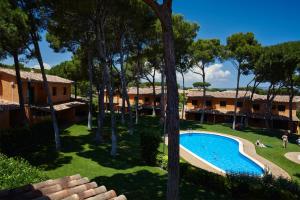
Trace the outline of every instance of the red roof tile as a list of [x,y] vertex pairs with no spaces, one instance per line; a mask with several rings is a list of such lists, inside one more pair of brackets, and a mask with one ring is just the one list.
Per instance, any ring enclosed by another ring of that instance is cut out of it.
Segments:
[[117,196],[116,191],[112,190],[107,191],[106,186],[98,186],[96,182],[89,182],[89,179],[85,177],[83,178],[78,174],[61,178],[52,180],[52,179],[38,183],[28,185],[18,188],[7,190],[0,191],[0,199],[3,200],[24,199],[29,200],[84,200],[82,199],[91,200],[126,200],[126,197],[123,195]]

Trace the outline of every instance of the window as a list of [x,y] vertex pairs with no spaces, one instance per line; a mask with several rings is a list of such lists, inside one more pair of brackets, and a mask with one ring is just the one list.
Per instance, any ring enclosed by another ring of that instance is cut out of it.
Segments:
[[285,105],[278,105],[278,111],[285,111]]
[[52,96],[56,96],[57,94],[57,88],[56,87],[52,87]]
[[149,102],[150,101],[149,97],[145,97],[144,100],[145,102]]
[[192,100],[192,105],[197,106],[198,105],[198,101],[196,100]]
[[222,107],[226,107],[226,101],[220,101],[220,106]]
[[63,95],[66,95],[67,93],[67,88],[65,86],[63,89]]
[[159,103],[160,101],[160,97],[156,97],[155,100],[155,102]]
[[206,101],[206,105],[207,107],[211,107],[212,106],[212,102],[210,101]]
[[258,104],[253,104],[252,108],[253,106],[253,110],[258,111],[260,109],[260,105]]
[[239,107],[239,108],[243,107],[243,102],[239,101],[237,103],[237,107]]

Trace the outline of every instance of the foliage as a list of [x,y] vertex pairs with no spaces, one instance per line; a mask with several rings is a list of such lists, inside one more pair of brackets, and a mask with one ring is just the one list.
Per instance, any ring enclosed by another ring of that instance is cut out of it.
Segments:
[[71,61],[65,61],[57,65],[52,67],[49,72],[49,74],[58,76],[75,81],[84,80],[88,79],[87,78],[87,75],[86,68],[82,67],[83,64],[78,56],[76,55],[75,57],[74,55]]
[[0,48],[8,53],[12,56],[21,53],[25,53],[26,46],[29,42],[29,31],[28,16],[18,7],[17,2],[13,1],[4,0],[0,2],[0,33],[1,31],[0,38]]
[[144,129],[140,134],[140,139],[141,153],[142,161],[143,159],[146,163],[147,164],[151,166],[156,164],[156,157],[158,153],[158,148],[161,141],[161,135],[157,132],[150,130],[148,130]]
[[228,59],[232,60],[234,65],[239,69],[237,70],[241,70],[241,73],[246,74],[253,68],[254,64],[259,56],[260,54],[261,48],[253,33],[249,32],[247,33],[237,33],[232,35],[227,38],[227,43],[225,57]]
[[195,88],[201,89],[202,88],[211,86],[211,84],[207,82],[203,83],[204,82],[194,82],[193,85],[194,89]]
[[157,165],[162,168],[162,169],[167,170],[168,160],[168,156],[164,154],[160,153],[157,155],[156,161],[157,159]]
[[[0,150],[1,152],[11,156],[19,155],[25,152],[29,149],[38,149],[41,145],[46,144],[48,144],[55,139],[53,137],[53,133],[51,121],[47,121],[40,123],[32,126],[32,127],[17,128],[5,129],[1,129],[0,132]],[[40,131],[43,130],[42,132]]]
[[217,60],[220,60],[223,56],[224,52],[224,47],[220,44],[220,40],[218,39],[209,39],[207,40],[199,39],[192,44],[190,48],[191,54],[191,58],[194,65],[204,65],[200,67],[207,67],[207,65],[211,64]]
[[185,163],[181,163],[181,178],[193,185],[203,186],[207,189],[216,192],[224,194],[229,197],[236,199],[298,199],[300,196],[300,186],[296,183],[292,181],[280,178],[277,179],[269,175],[264,176],[263,178],[259,177],[239,174],[230,174],[225,177],[212,173],[208,172]]
[[9,158],[3,154],[0,153],[0,190],[5,189],[7,189],[19,187],[30,183],[34,183],[42,181],[47,179],[47,176],[39,169],[30,165],[27,161],[21,158]]
[[185,102],[187,101],[187,96],[185,94],[181,93],[179,95],[179,105],[181,105]]

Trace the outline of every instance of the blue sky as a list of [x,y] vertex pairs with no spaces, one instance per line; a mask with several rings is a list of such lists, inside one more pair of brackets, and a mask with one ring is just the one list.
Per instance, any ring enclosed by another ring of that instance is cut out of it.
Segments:
[[[197,22],[201,27],[197,38],[219,38],[224,45],[226,42],[226,37],[234,33],[241,32],[253,32],[258,40],[263,45],[270,45],[282,42],[296,40],[300,40],[300,15],[299,11],[300,5],[300,0],[224,0],[174,0],[173,7],[173,12],[181,14],[189,21]],[[236,71],[228,61],[224,63],[217,64],[208,69],[209,76],[209,80],[213,87],[235,87],[236,83]],[[44,62],[51,67],[61,62],[71,58],[71,53],[55,53],[49,47],[48,43],[44,40],[40,43]],[[187,76],[187,85],[191,85],[193,82],[201,80],[199,76],[189,73]],[[242,85],[246,85],[251,76],[247,77],[242,77],[241,81]],[[25,64],[32,67],[38,63],[34,60]],[[13,60],[9,59],[4,62],[10,64]],[[179,76],[178,81],[182,79]]]

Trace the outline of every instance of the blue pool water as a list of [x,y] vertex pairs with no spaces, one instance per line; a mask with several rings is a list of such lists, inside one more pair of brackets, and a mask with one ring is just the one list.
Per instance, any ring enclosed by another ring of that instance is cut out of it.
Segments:
[[238,173],[256,175],[261,175],[265,172],[260,166],[253,161],[241,154],[239,150],[239,144],[236,140],[226,137],[218,135],[209,134],[201,133],[190,133],[186,134],[180,134],[180,144],[188,150],[205,160],[211,164],[219,168],[227,173]]

